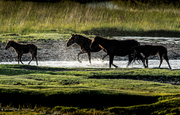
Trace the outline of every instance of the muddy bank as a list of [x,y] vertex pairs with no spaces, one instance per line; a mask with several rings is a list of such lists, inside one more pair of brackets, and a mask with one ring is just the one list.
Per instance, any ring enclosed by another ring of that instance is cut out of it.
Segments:
[[[66,46],[66,42],[62,41],[58,41],[48,40],[44,42],[37,42],[33,44],[36,44],[38,47],[38,60],[41,61],[76,61],[77,59],[77,55],[80,50],[80,48],[79,46],[75,44],[69,47]],[[142,44],[140,45],[147,44],[158,45],[162,45],[166,47],[168,50],[168,55],[171,60],[176,59],[180,59],[180,44],[171,43],[167,43],[163,44],[164,43],[143,42],[139,42]],[[6,44],[1,44],[0,51],[0,61],[4,62],[11,61],[17,61],[17,55],[15,52],[13,48],[8,48],[10,49],[6,50],[4,48]],[[92,59],[101,59],[106,53],[103,51],[102,51],[95,53],[91,53],[92,57]],[[26,61],[30,60],[31,56],[30,54],[24,54],[22,58],[22,60]],[[88,59],[87,54],[81,54],[80,56],[80,60],[85,61],[89,60]],[[119,57],[115,57],[115,60],[127,60],[127,56],[123,57],[117,56]],[[152,56],[148,59],[158,59],[158,56]],[[106,57],[105,60],[108,60],[108,57]]]

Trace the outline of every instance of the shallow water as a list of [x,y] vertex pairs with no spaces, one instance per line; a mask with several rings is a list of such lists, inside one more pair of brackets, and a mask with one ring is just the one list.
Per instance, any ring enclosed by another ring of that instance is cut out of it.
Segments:
[[[63,49],[67,47],[61,44],[62,47],[57,47],[54,49],[59,49],[59,53],[57,50],[56,52],[57,54],[61,54],[62,55],[57,55],[57,57],[54,57],[62,61],[38,61],[39,65],[40,66],[59,67],[63,67],[74,68],[78,67],[93,68],[109,68],[109,61],[103,61],[99,59],[99,58],[103,56],[101,54],[100,57],[97,57],[97,54],[99,52],[91,54],[95,56],[98,58],[96,59],[92,60],[92,62],[90,65],[89,61],[82,61],[82,63],[80,63],[77,61],[66,61],[69,60],[75,60],[77,56],[77,54],[73,52],[77,52],[80,50],[76,51],[72,49],[71,49]],[[178,52],[175,52],[176,50],[178,51],[179,49],[178,43],[179,45],[180,43],[180,38],[176,37],[149,37],[131,36],[113,36],[114,39],[134,39],[140,42],[147,42],[151,44],[156,43],[168,44],[167,43],[173,44],[177,44],[177,47],[172,46],[174,47],[173,51],[178,54],[178,56],[179,56]],[[174,69],[180,69],[180,60],[177,59],[177,57],[170,60],[170,64],[173,70]],[[126,66],[128,62],[127,60],[123,60],[126,58],[122,58],[124,59],[121,61],[114,61],[114,64],[121,68],[126,68]],[[159,66],[159,60],[154,60],[150,59],[149,62],[149,68],[154,68]],[[19,62],[15,61],[10,61],[11,60],[15,60],[18,58],[15,55],[13,59],[10,58],[9,60],[3,60],[0,64],[16,64]],[[144,68],[142,63],[133,63],[135,64],[131,64],[128,68]],[[168,65],[164,59],[163,62],[161,66],[161,68],[168,68]],[[87,53],[85,56],[85,54],[80,56],[80,60],[87,59]],[[42,53],[40,56],[42,55],[43,59],[46,60],[46,59],[44,59],[44,55],[46,57],[49,55]],[[36,62],[32,60],[31,65],[36,65]],[[22,61],[25,63],[23,64],[28,64],[29,61]],[[50,51],[46,49],[44,52]],[[172,53],[169,52],[169,55],[172,55]],[[55,45],[59,46],[61,45],[57,44]],[[4,62],[5,61],[9,61],[10,62]],[[64,52],[64,50],[66,51],[67,50],[67,52]],[[50,57],[52,58],[51,54]],[[67,54],[70,53],[70,55]],[[72,48],[71,46],[70,48]],[[29,58],[27,59],[29,60]],[[83,57],[84,56],[86,57]],[[48,60],[48,57],[47,59]],[[175,60],[176,59],[178,60]]]
[[[39,66],[57,67],[77,68],[81,67],[90,68],[109,68],[109,61],[96,60],[92,60],[92,62],[90,65],[89,61],[84,61],[81,63],[80,63],[77,61],[38,61]],[[180,69],[180,60],[171,60],[169,61],[172,68],[173,69]],[[120,68],[126,68],[126,66],[128,62],[128,61],[124,60],[126,61],[114,61],[114,64],[118,66]],[[159,60],[149,60],[149,68],[155,68],[159,66]],[[138,62],[132,64],[127,68],[144,68],[142,63],[136,63]],[[164,59],[163,62],[161,66],[161,68],[168,68],[168,65]],[[1,62],[0,64],[17,64],[17,61],[13,61],[11,62]],[[36,65],[36,62],[34,61],[32,61],[30,65]],[[29,61],[23,61],[24,64],[28,64]]]
[[180,38],[174,37],[147,37],[133,36],[124,36],[126,37],[122,36],[115,36],[112,38],[117,39],[134,39],[140,42],[156,43],[160,43],[165,44],[169,43],[176,44],[180,44]]

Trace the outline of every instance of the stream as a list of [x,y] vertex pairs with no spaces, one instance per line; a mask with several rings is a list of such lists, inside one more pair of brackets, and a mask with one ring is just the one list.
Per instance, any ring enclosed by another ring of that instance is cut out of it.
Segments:
[[[89,61],[82,61],[82,63],[80,63],[77,61],[38,61],[38,66],[42,66],[55,67],[74,68],[85,68],[83,67],[88,68],[109,68],[109,61],[96,60],[92,60],[91,64],[90,65]],[[169,60],[170,64],[173,70],[174,69],[180,69],[180,60]],[[126,60],[122,60],[124,61],[114,61],[114,64],[118,66],[120,68],[126,68],[128,61]],[[159,64],[159,60],[149,60],[149,68],[158,68]],[[132,63],[128,68],[144,68],[142,63],[134,62],[136,63]],[[168,68],[168,66],[165,60],[163,60],[163,62],[161,66],[161,68]],[[17,61],[13,61],[11,62],[0,62],[0,64],[17,64]],[[32,61],[30,65],[32,65],[36,66],[36,62],[34,61]],[[23,61],[24,64],[28,64],[29,61]],[[112,68],[114,68],[113,65]]]

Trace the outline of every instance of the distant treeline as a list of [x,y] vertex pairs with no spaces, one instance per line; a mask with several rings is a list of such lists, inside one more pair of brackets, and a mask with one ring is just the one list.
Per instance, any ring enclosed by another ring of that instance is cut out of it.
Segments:
[[[163,4],[170,5],[179,6],[180,4],[180,0],[69,0],[68,1],[72,1],[81,3],[96,2],[111,1],[125,2],[129,2],[130,3],[139,5],[140,4],[145,4],[143,5],[147,4],[151,4],[154,5]],[[67,1],[67,0],[19,0],[21,1],[26,1],[41,2],[56,2]],[[15,0],[11,0],[13,1]],[[18,0],[16,0],[18,1],[20,1]]]

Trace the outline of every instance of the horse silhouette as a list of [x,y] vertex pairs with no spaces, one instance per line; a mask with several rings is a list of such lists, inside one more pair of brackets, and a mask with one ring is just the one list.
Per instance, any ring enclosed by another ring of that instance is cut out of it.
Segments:
[[[89,54],[88,55],[89,61],[90,64],[91,62],[91,52],[100,52],[98,51],[102,50],[100,46],[97,46],[93,49],[90,48],[90,45],[92,40],[90,38],[80,35],[74,34],[73,33],[67,42],[67,47],[68,47],[75,43],[79,45],[81,49],[81,50],[78,54],[78,60],[81,64],[81,61],[79,59],[79,55],[85,53]],[[103,59],[108,55],[106,55],[101,59]]]
[[[163,59],[165,59],[169,67],[170,70],[171,68],[171,67],[169,63],[169,59],[167,55],[167,50],[164,46],[160,45],[140,45],[142,46],[137,46],[132,48],[131,52],[133,59],[133,60],[138,59],[142,60],[144,67],[147,68],[148,66],[148,58],[149,56],[158,55],[160,60],[159,69],[163,61]],[[139,54],[143,54],[144,56],[143,58],[138,56]],[[146,61],[146,66],[145,63],[145,59]]]
[[[108,39],[101,37],[97,36],[93,38],[92,41],[90,48],[93,49],[99,45],[103,50],[107,52],[107,55],[109,55],[109,65],[110,69],[112,64],[115,67],[119,67],[114,64],[113,63],[114,56],[127,56],[128,54],[129,58],[129,61],[127,67],[128,67],[132,60],[131,53],[131,48],[137,46],[138,46],[141,44],[135,40],[130,39],[126,40],[122,40]],[[141,57],[141,56],[142,55],[138,56]]]
[[30,44],[21,44],[12,40],[8,40],[8,41],[5,47],[6,50],[11,47],[13,47],[13,48],[17,54],[18,56],[18,63],[19,65],[19,60],[23,65],[23,62],[21,60],[22,55],[30,52],[32,56],[32,57],[29,63],[28,64],[30,64],[30,62],[35,58],[37,66],[38,64],[37,59],[36,55],[37,57],[37,46],[33,44],[28,43]]

